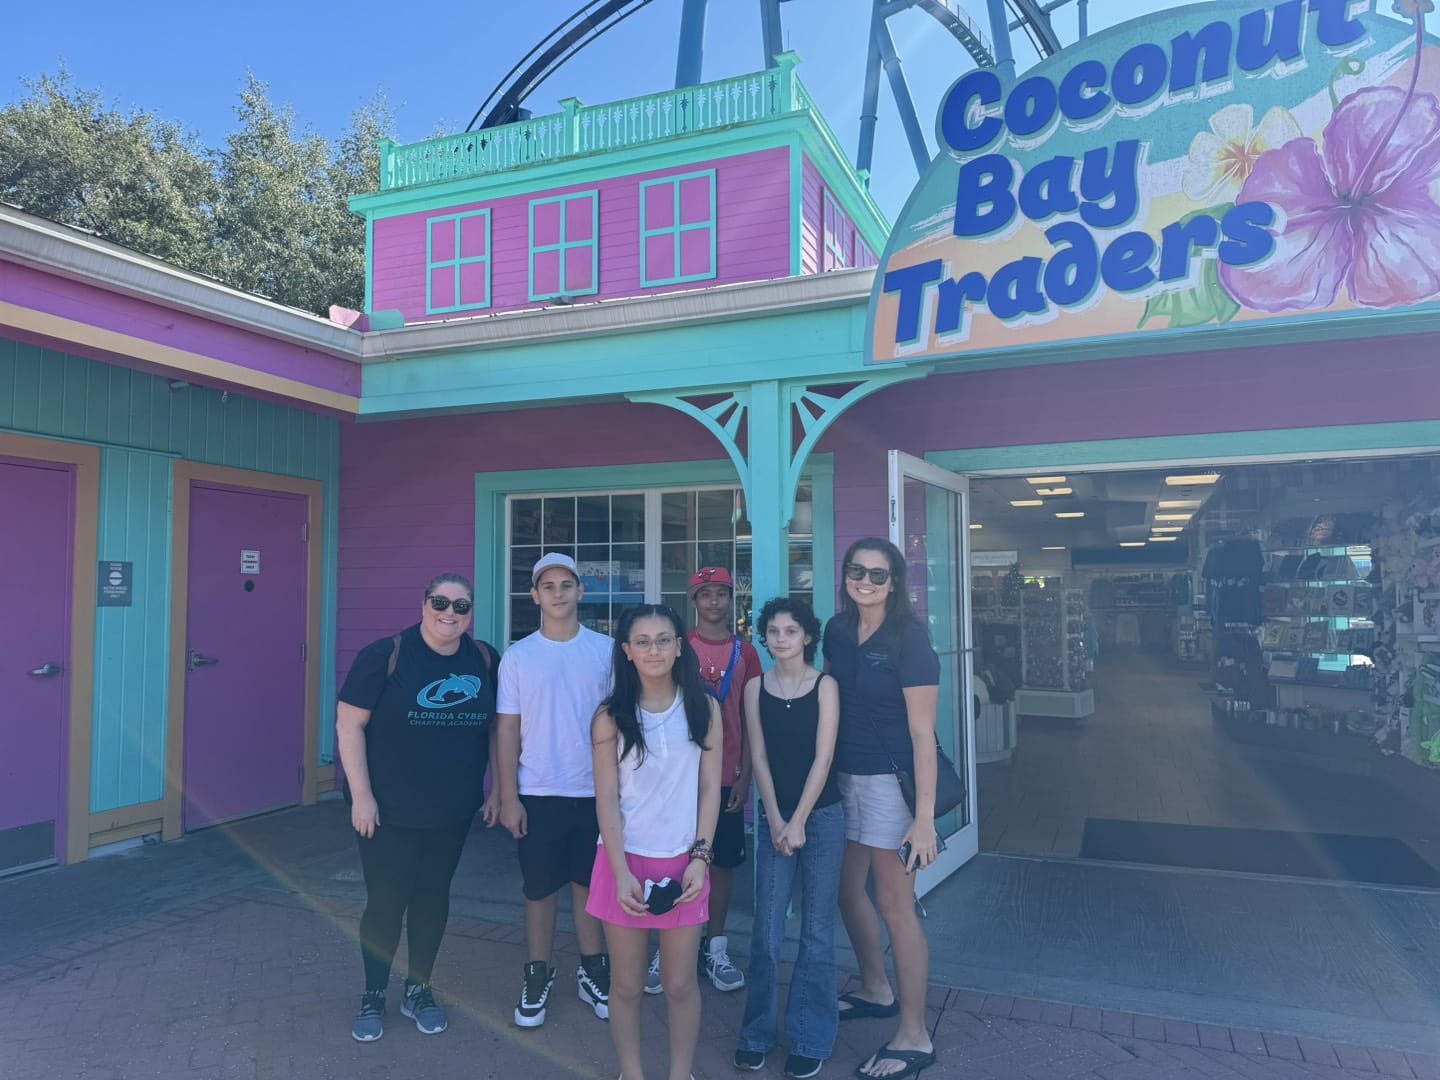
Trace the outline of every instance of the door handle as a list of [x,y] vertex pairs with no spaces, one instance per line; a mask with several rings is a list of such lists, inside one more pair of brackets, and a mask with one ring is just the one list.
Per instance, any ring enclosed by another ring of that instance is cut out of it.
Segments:
[[40,677],[53,677],[61,674],[63,668],[58,662],[47,662],[41,666],[29,671],[29,675]]
[[194,650],[188,651],[187,666],[189,670],[194,670],[201,667],[218,664],[219,658],[205,656]]

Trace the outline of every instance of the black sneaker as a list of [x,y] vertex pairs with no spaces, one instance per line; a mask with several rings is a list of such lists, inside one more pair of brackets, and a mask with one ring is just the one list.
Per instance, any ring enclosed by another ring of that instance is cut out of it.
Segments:
[[385,990],[368,991],[363,995],[360,1009],[352,1027],[352,1036],[356,1041],[367,1042],[377,1040],[383,1036],[386,1007]]
[[820,1071],[823,1064],[823,1059],[816,1059],[792,1053],[786,1059],[784,1070],[785,1076],[800,1080],[806,1080],[817,1075]]
[[608,1020],[608,998],[610,986],[609,958],[607,953],[588,958],[583,958],[577,969],[578,994],[581,1001],[591,1006],[598,1018]]
[[428,984],[412,984],[407,981],[401,1005],[401,1013],[415,1022],[418,1030],[423,1034],[437,1034],[447,1029],[448,1021],[443,1009],[438,1005]]
[[514,1012],[514,1021],[517,1026],[531,1028],[542,1026],[546,1016],[546,1004],[554,979],[554,971],[544,961],[533,961],[525,964],[521,999]]
[[737,1070],[756,1071],[763,1069],[766,1062],[766,1053],[744,1049],[737,1049],[734,1054],[734,1065]]

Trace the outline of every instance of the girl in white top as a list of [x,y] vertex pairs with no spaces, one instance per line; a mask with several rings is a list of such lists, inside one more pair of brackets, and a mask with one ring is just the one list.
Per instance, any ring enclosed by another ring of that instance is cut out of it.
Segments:
[[629,609],[620,620],[613,657],[614,689],[591,724],[599,840],[586,911],[603,921],[611,960],[610,1025],[624,1080],[643,1080],[639,1008],[647,972],[650,931],[659,930],[662,980],[667,1001],[670,1043],[670,1080],[688,1080],[699,1033],[700,1002],[695,961],[701,932],[708,920],[709,867],[713,858],[711,843],[719,811],[722,729],[718,704],[706,692],[679,616],[667,606],[647,605]]

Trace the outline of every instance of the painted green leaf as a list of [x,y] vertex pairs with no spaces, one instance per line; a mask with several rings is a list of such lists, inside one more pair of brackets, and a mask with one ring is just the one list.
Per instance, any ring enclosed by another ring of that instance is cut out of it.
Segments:
[[[1199,282],[1189,288],[1158,293],[1149,299],[1138,324],[1141,329],[1153,318],[1166,318],[1171,328],[1193,327],[1214,323],[1223,325],[1235,317],[1242,308],[1221,284],[1218,274],[1218,259],[1204,259]],[[1192,213],[1181,219],[1183,225],[1203,213],[1220,219],[1234,204],[1227,204]]]

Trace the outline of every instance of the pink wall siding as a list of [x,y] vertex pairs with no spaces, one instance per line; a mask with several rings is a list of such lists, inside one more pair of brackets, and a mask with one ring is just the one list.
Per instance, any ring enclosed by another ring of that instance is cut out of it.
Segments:
[[[529,299],[529,208],[530,200],[595,189],[599,190],[600,246],[599,300],[744,281],[768,280],[789,275],[789,149],[778,148],[586,184],[580,184],[374,221],[372,310],[400,310],[409,322],[473,314],[427,315],[425,292],[426,250],[425,222],[432,217],[491,208],[492,282],[490,312],[539,306]],[[712,281],[646,288],[640,285],[640,182],[712,168],[716,170],[717,275]]]
[[862,402],[839,421],[817,449],[835,453],[836,557],[854,538],[885,532],[886,451],[894,447],[919,456],[928,451],[1440,419],[1440,381],[1435,378],[1434,339],[1416,336],[1318,346],[1302,345],[1087,362],[939,376],[893,388]]
[[[360,365],[232,326],[16,264],[0,261],[0,298],[11,304],[155,343],[232,363],[260,372],[277,375],[312,386],[358,397],[360,390]],[[125,358],[95,351],[95,359],[125,363]],[[65,351],[76,352],[76,345],[65,344]]]
[[[802,168],[801,261],[801,275],[820,273],[825,267],[824,230],[825,214],[825,183],[809,157],[805,155]],[[837,203],[832,203],[832,213],[838,213],[837,227],[846,265],[852,267],[867,267],[877,264],[876,255],[859,235],[852,219]]]
[[423,587],[438,572],[457,571],[470,575],[475,563],[475,472],[633,464],[654,461],[716,460],[724,455],[717,443],[698,423],[662,406],[609,404],[342,426],[339,507],[337,670],[342,681],[358,649],[417,620]]

